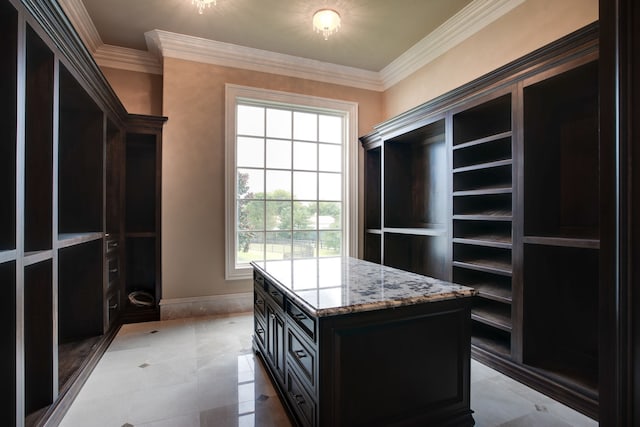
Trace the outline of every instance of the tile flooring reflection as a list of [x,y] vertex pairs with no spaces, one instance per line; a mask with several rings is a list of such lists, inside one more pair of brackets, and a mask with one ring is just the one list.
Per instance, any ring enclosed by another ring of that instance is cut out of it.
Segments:
[[[291,424],[262,365],[251,350],[252,313],[229,316],[175,320],[124,325],[88,380],[61,423],[61,427],[119,426],[154,427],[228,427],[285,427]],[[598,426],[596,422],[518,383],[479,363],[471,361],[471,403],[477,426],[523,426],[567,427]]]

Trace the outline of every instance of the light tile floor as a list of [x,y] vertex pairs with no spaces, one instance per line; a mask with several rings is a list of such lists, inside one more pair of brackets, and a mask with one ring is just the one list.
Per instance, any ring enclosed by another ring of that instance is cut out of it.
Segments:
[[[131,427],[228,427],[287,427],[291,424],[262,365],[251,350],[252,317],[251,313],[221,317],[187,319],[124,325],[75,400],[62,422],[60,427]],[[473,360],[471,366],[471,403],[477,426],[534,427],[598,426],[596,422],[521,384]]]

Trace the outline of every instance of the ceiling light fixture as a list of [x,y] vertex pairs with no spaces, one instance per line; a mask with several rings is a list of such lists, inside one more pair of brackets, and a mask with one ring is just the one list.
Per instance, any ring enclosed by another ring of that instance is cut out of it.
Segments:
[[196,5],[199,14],[203,14],[203,10],[207,7],[211,7],[211,3],[215,6],[217,4],[217,0],[192,0],[192,4]]
[[316,32],[322,34],[324,39],[327,40],[329,36],[338,31],[340,27],[341,23],[341,18],[338,12],[332,9],[320,9],[314,13],[313,18],[313,27]]

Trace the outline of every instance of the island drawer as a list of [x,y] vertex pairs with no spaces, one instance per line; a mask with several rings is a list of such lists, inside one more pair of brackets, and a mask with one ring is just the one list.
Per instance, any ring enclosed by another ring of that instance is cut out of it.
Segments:
[[287,301],[287,305],[286,312],[294,321],[311,339],[315,341],[315,331],[316,329],[315,320],[304,312],[291,301]]
[[263,276],[254,270],[254,275],[253,273],[254,279],[254,285],[255,287],[260,289],[261,290],[266,291],[265,280]]
[[266,328],[264,324],[259,317],[254,317],[254,334],[257,339],[263,348],[267,347],[266,346],[265,342],[266,336]]
[[253,295],[254,301],[254,312],[256,316],[260,316],[264,322],[265,316],[265,298],[262,292],[258,291],[258,290],[257,286],[255,291]]
[[287,369],[286,382],[286,387],[287,397],[303,426],[312,426],[316,425],[316,404],[292,373],[292,369]]
[[298,376],[300,380],[304,380],[312,391],[316,391],[316,379],[317,359],[315,350],[310,346],[289,327],[287,330],[287,355],[290,367],[291,366],[297,367],[300,374]]
[[271,283],[267,280],[265,280],[266,285],[265,287],[267,291],[268,294],[278,306],[282,309],[284,309],[284,293],[282,292],[278,289]]

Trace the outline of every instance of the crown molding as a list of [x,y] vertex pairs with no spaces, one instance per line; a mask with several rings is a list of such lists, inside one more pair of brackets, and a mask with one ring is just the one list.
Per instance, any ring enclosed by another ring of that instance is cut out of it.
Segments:
[[159,75],[163,75],[162,65],[156,56],[150,52],[110,45],[103,44],[94,51],[93,56],[97,63],[102,67],[113,68]]
[[58,0],[58,2],[72,24],[78,33],[88,50],[93,54],[99,47],[103,45],[103,42],[91,18],[86,9],[82,0]]
[[384,90],[386,90],[417,71],[444,53],[520,5],[526,0],[474,0],[431,33],[417,43],[380,71],[380,75]]
[[150,51],[156,51],[163,57],[167,57],[276,74],[377,91],[382,91],[382,85],[378,72],[371,71],[304,58],[195,37],[159,30],[152,30],[145,34]]
[[104,44],[81,0],[59,0],[60,4],[98,64],[105,67],[158,74],[162,74],[162,58],[167,57],[276,74],[376,91],[384,91],[408,77],[447,51],[520,5],[527,0],[474,0],[435,30],[402,54],[379,72],[366,70],[252,48],[160,30],[153,30],[145,33],[148,51],[123,48]]

